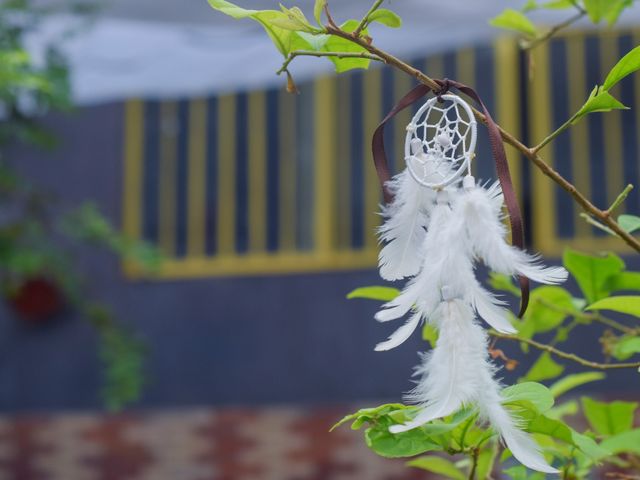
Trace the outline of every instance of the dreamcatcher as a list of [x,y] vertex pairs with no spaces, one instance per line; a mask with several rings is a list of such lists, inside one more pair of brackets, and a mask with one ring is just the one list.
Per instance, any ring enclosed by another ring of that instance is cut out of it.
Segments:
[[[433,350],[423,356],[416,372],[420,379],[406,398],[421,407],[416,416],[406,424],[391,426],[391,433],[405,432],[451,414],[464,406],[475,406],[483,420],[488,421],[499,434],[516,459],[529,468],[548,473],[558,472],[547,463],[533,439],[518,427],[517,420],[502,406],[501,386],[494,378],[495,367],[488,358],[488,336],[477,320],[477,316],[499,332],[514,333],[502,301],[484,288],[475,276],[474,265],[481,261],[492,271],[548,284],[562,283],[568,276],[562,267],[543,267],[536,256],[506,242],[503,208],[507,196],[507,207],[511,214],[513,238],[518,237],[519,223],[514,221],[513,195],[501,139],[494,123],[485,108],[493,149],[501,181],[488,185],[478,185],[470,171],[476,143],[477,126],[470,106],[457,95],[440,92],[419,109],[407,127],[404,171],[384,183],[386,204],[382,211],[385,221],[378,231],[384,245],[379,256],[380,276],[387,280],[408,279],[398,297],[384,305],[375,318],[383,323],[408,316],[408,320],[385,341],[375,346],[378,351],[388,350],[401,344],[425,321],[437,329],[438,339]],[[374,135],[374,157],[380,178],[385,180],[386,166],[382,133],[387,120],[429,91],[426,87],[418,87],[400,102],[383,122]],[[455,83],[456,88],[479,99],[471,89]],[[524,311],[528,292],[526,281],[522,281]]]

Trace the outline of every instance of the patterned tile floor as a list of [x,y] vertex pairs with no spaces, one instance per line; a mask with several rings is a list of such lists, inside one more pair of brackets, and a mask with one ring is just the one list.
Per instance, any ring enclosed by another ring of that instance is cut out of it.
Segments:
[[343,427],[329,434],[328,428],[351,409],[316,409],[272,408],[259,410],[239,409],[192,409],[118,415],[65,414],[34,416],[0,417],[0,480],[414,480],[427,478],[423,472],[405,467],[403,461],[380,459],[366,448],[361,433]]

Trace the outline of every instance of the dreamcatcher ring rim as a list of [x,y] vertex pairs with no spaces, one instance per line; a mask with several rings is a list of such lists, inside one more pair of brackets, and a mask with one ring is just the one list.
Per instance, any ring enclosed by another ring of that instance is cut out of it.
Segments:
[[449,101],[462,107],[469,119],[469,132],[464,136],[468,136],[470,131],[470,139],[469,144],[463,154],[464,158],[458,169],[447,178],[438,183],[427,182],[418,175],[408,160],[412,155],[410,143],[414,136],[414,132],[409,130],[405,137],[405,163],[409,172],[416,182],[426,187],[437,190],[445,187],[457,181],[461,178],[464,171],[470,169],[470,165],[475,151],[477,139],[477,123],[470,106],[467,102],[457,95],[451,94],[445,94],[438,97],[433,97],[426,101],[418,110],[412,118],[409,125],[416,125],[416,121],[439,100]]

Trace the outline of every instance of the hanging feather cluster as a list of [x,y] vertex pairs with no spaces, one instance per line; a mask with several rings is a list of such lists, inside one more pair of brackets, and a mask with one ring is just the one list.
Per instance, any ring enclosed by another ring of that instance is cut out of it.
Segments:
[[[393,202],[383,209],[384,223],[379,230],[379,237],[384,244],[379,257],[380,277],[389,280],[408,279],[405,287],[395,299],[385,304],[375,317],[380,323],[407,317],[407,321],[385,341],[375,346],[378,351],[390,350],[403,343],[424,321],[437,328],[438,338],[434,350],[423,355],[421,364],[416,370],[419,380],[416,386],[408,395],[407,400],[421,407],[416,417],[407,424],[391,426],[391,433],[404,432],[451,414],[464,406],[475,406],[482,418],[492,425],[516,459],[529,468],[546,473],[557,473],[555,469],[547,463],[533,439],[518,427],[517,422],[501,403],[501,386],[494,378],[495,369],[488,357],[488,336],[478,322],[478,317],[500,333],[515,333],[503,302],[481,285],[475,275],[475,263],[482,262],[492,271],[508,275],[525,276],[538,283],[555,284],[566,281],[567,271],[560,267],[543,267],[537,257],[508,244],[505,238],[507,234],[503,221],[503,196],[498,182],[486,188],[478,185],[470,174],[441,188],[430,189],[416,180],[409,166],[390,181],[389,188],[395,194]],[[429,152],[424,153],[415,138],[411,143],[411,157],[429,156]],[[428,168],[429,158],[420,160],[425,175],[433,175],[435,170]],[[439,178],[446,178],[454,169],[442,172],[442,162],[436,162]]]

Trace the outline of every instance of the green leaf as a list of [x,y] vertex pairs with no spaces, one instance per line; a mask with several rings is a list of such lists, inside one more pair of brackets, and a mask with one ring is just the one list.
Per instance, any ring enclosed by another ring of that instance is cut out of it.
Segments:
[[623,10],[632,4],[632,0],[584,0],[584,6],[590,18],[594,23],[598,23],[604,19],[610,25],[614,24]]
[[511,480],[545,480],[545,475],[539,472],[531,472],[525,467],[520,465],[503,470],[503,473],[507,474]]
[[631,453],[640,455],[640,429],[636,429],[623,432],[606,439],[601,443],[601,447],[609,451],[615,455],[622,453]]
[[523,13],[513,9],[508,8],[494,18],[489,22],[492,26],[505,29],[517,31],[529,38],[535,38],[537,35],[537,30],[535,26]]
[[436,342],[438,338],[438,332],[434,326],[430,324],[425,323],[422,330],[422,338],[430,344],[432,348],[435,347]]
[[601,372],[585,372],[576,374],[568,375],[554,383],[549,389],[553,396],[553,397],[557,398],[567,392],[579,386],[592,382],[602,380],[607,376]]
[[570,249],[566,249],[563,256],[563,264],[576,280],[588,303],[592,303],[607,296],[609,292],[606,287],[606,282],[609,277],[619,273],[624,269],[625,265],[621,258],[611,252],[604,255],[596,256],[581,253]]
[[[346,39],[333,35],[331,35],[324,48],[325,51],[336,52],[367,52],[364,48]],[[366,69],[369,67],[371,60],[366,58],[346,58],[328,57],[334,63],[336,72],[339,73],[354,69]],[[350,20],[341,25],[341,29],[349,33],[353,32],[360,23],[356,20]],[[366,29],[361,32],[365,35],[369,34]]]
[[524,322],[533,324],[532,332],[536,333],[543,333],[549,331],[558,327],[569,314],[569,312],[575,311],[572,295],[562,287],[552,286],[544,286],[534,289],[531,293],[530,302],[530,306],[524,318]]
[[605,90],[609,90],[623,78],[640,69],[640,47],[636,47],[620,59],[610,71],[606,78],[602,87]]
[[613,435],[621,433],[631,429],[633,425],[634,413],[638,405],[637,403],[617,401],[609,403],[598,402],[588,397],[581,398],[584,413],[591,427],[598,433],[602,435]]
[[502,404],[508,404],[522,400],[526,400],[530,402],[542,413],[550,409],[554,404],[554,399],[550,390],[542,384],[533,382],[525,382],[504,388],[502,392]]
[[208,0],[211,7],[225,14],[237,19],[246,18],[252,16],[259,11],[246,9],[237,6],[225,0]]
[[376,286],[370,286],[368,287],[361,287],[354,290],[347,295],[347,299],[352,299],[356,298],[376,300],[388,302],[392,300],[398,296],[400,292],[398,289],[392,287]]
[[624,271],[622,272],[608,277],[605,283],[605,289],[612,292],[615,291],[640,291],[640,272],[628,272]]
[[494,272],[490,273],[489,283],[493,289],[505,291],[510,293],[518,297],[521,295],[520,289],[514,284],[511,276],[506,275]]
[[327,3],[327,0],[315,0],[314,9],[314,17],[318,25],[322,26],[322,20],[321,16],[324,8]]
[[535,382],[555,378],[562,374],[565,368],[564,366],[557,363],[553,360],[548,352],[543,352],[524,377],[526,380]]
[[[618,222],[621,228],[628,232],[628,233],[632,233],[640,229],[640,217],[633,215],[623,214],[618,217]],[[639,59],[640,59],[640,47],[637,47]],[[640,67],[640,61],[639,63],[639,69]]]
[[369,22],[377,22],[386,26],[393,28],[397,28],[401,27],[402,21],[399,15],[392,11],[384,8],[381,8],[374,11],[369,17]]
[[478,457],[477,468],[477,479],[485,479],[490,478],[498,452],[497,443],[492,441],[490,448],[483,449],[480,453]]
[[588,306],[585,310],[609,310],[640,317],[640,296],[614,296],[610,297],[604,298]]
[[278,50],[283,56],[287,56],[291,49],[292,34],[296,33],[290,29],[281,27],[275,24],[281,22],[287,22],[289,16],[284,12],[272,10],[252,10],[239,7],[225,0],[208,0],[211,7],[219,11],[236,19],[250,18],[260,23]]
[[377,407],[361,409],[354,413],[344,417],[330,428],[330,432],[342,425],[350,421],[355,421],[352,425],[352,429],[357,430],[366,422],[371,421],[395,411],[410,408],[400,404],[395,403],[391,404],[384,404]]
[[396,434],[390,433],[388,429],[391,424],[391,421],[380,421],[365,431],[365,439],[367,446],[379,455],[388,458],[396,458],[409,457],[430,451],[439,451],[443,448],[428,436],[423,430],[419,428]]
[[280,5],[283,16],[274,17],[271,21],[271,25],[274,25],[283,29],[295,31],[310,32],[317,32],[316,28],[312,26],[303,13],[298,7],[287,8],[282,5]]
[[407,463],[408,466],[424,470],[441,475],[454,480],[466,480],[466,476],[450,461],[440,457],[434,456],[426,456],[418,458]]
[[601,112],[606,112],[614,110],[623,110],[628,108],[605,90],[600,87],[596,86],[592,91],[589,97],[585,103],[577,113],[574,123],[584,116],[590,113]]
[[305,50],[322,51],[330,37],[330,35],[322,34],[312,34],[305,32],[296,32],[294,37],[292,39],[291,50]]
[[640,352],[640,337],[631,336],[629,337],[624,337],[615,344],[612,354],[616,359],[621,360],[625,360]]
[[573,400],[570,400],[554,407],[545,414],[550,418],[561,420],[564,417],[570,415],[574,415],[579,412],[579,407],[577,402]]

